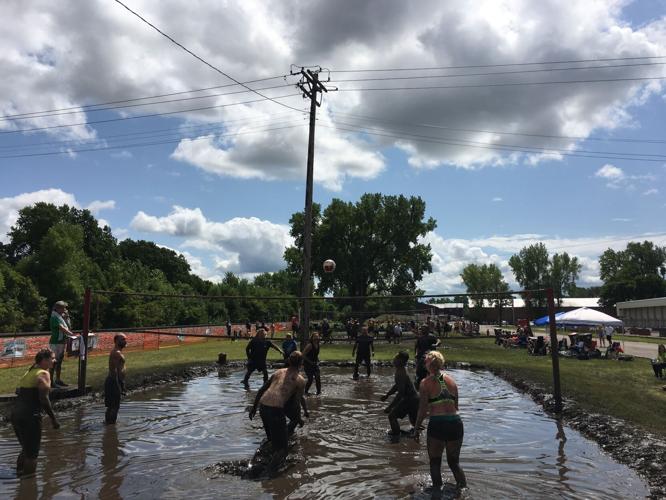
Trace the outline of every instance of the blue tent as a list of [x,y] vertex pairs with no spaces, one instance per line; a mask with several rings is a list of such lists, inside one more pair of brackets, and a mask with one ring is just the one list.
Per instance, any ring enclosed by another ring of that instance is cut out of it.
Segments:
[[[533,321],[534,326],[541,326],[549,324],[549,316],[547,315]],[[555,314],[556,319],[563,314],[564,314],[564,312],[560,312]]]

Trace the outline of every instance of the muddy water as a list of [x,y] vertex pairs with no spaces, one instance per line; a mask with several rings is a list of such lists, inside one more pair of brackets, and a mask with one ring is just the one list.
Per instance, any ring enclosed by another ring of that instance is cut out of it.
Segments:
[[[238,371],[219,378],[216,374],[134,396],[123,402],[117,427],[102,426],[103,407],[97,404],[60,414],[61,430],[53,432],[46,421],[37,477],[19,481],[13,477],[12,465],[19,450],[10,427],[0,428],[0,498],[293,498],[384,498],[425,497],[421,492],[429,483],[427,459],[424,447],[407,438],[393,444],[385,437],[387,423],[379,397],[389,388],[392,378],[388,370],[354,383],[348,371],[323,369],[324,395],[308,399],[312,415],[309,423],[300,431],[294,454],[301,457],[278,480],[250,481],[212,472],[205,467],[222,460],[249,459],[264,436],[258,421],[250,422],[243,410],[253,399],[259,380],[254,379],[251,393],[243,392]],[[500,379],[486,372],[453,371],[461,392],[461,411],[465,425],[465,438],[461,459],[473,498],[643,498],[649,493],[645,483],[631,470],[610,460],[596,445],[544,415],[537,405]],[[452,481],[444,460],[445,480]]]

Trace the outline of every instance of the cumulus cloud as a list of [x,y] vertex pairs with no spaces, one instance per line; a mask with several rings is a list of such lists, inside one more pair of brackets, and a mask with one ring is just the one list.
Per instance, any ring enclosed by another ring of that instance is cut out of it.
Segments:
[[86,206],[85,208],[89,210],[92,214],[96,216],[100,211],[105,210],[110,210],[116,208],[116,204],[115,200],[109,200],[103,201],[99,200],[95,200]]
[[[345,92],[327,94],[318,118],[316,182],[335,191],[349,178],[373,179],[385,169],[381,152],[391,147],[403,150],[412,168],[499,166],[524,161],[529,164],[558,159],[579,147],[579,141],[557,139],[549,136],[580,137],[633,125],[633,111],[662,90],[661,82],[628,81],[599,84],[543,85],[443,89],[424,91],[354,91],[360,87],[453,86],[655,76],[654,69],[647,66],[476,76],[480,69],[432,70],[426,79],[412,79],[427,72],[385,72],[379,77],[402,76],[413,80],[349,82],[369,74],[334,72],[341,69],[433,67],[505,63],[661,55],[666,51],[666,17],[636,28],[627,24],[622,13],[625,1],[574,2],[563,10],[559,0],[545,0],[540,2],[479,0],[472,9],[467,1],[344,0],[339,2],[279,0],[200,4],[197,9],[176,0],[153,2],[138,0],[132,5],[157,25],[236,78],[246,80],[284,74],[292,63],[319,63],[332,69],[332,83]],[[0,116],[69,106],[76,113],[0,121],[0,128],[8,130],[82,122],[78,127],[49,129],[48,133],[77,141],[95,140],[94,113],[80,113],[84,104],[181,91],[187,88],[220,85],[219,75],[185,53],[175,49],[114,2],[61,3],[39,0],[32,2],[2,2],[0,14],[10,22],[0,35],[3,77],[0,81]],[[195,100],[190,107],[208,108],[179,113],[190,124],[222,124],[222,132],[194,133],[175,148],[173,158],[202,170],[225,176],[268,181],[304,177],[306,128],[279,128],[275,122],[300,120],[300,115],[271,102],[232,104],[261,98],[255,94],[246,93]],[[184,110],[183,103],[165,103],[155,106],[122,110],[123,114]],[[270,97],[297,93],[292,87],[261,90]],[[300,95],[279,100],[290,106],[304,109]],[[263,118],[263,132],[237,121]],[[254,85],[258,88],[285,83],[278,79]],[[553,69],[573,66],[562,64],[530,69]],[[516,152],[516,148],[538,148],[531,152]],[[498,134],[529,132],[532,136]],[[210,92],[220,94],[238,88]]]
[[[611,164],[606,164],[595,172],[594,177],[607,181],[606,187],[613,189],[625,188],[629,190],[636,190],[636,184],[654,182],[659,176],[650,173],[644,174],[628,174],[621,168]],[[642,194],[646,195],[655,194],[659,191],[651,187]]]
[[8,243],[7,233],[10,229],[17,221],[19,212],[22,208],[41,202],[51,203],[57,205],[62,205],[79,206],[73,194],[67,193],[59,189],[46,189],[42,190],[20,194],[13,197],[0,198],[0,242]]
[[659,193],[659,190],[656,188],[652,188],[648,189],[642,193],[645,196],[654,195]]
[[503,200],[503,198],[501,197],[493,197],[491,201],[494,202],[502,202]]
[[238,273],[258,273],[277,270],[285,267],[282,257],[285,248],[291,244],[288,227],[256,218],[234,218],[224,222],[209,221],[199,208],[191,209],[175,205],[169,214],[161,217],[149,215],[140,210],[129,224],[136,231],[174,236],[184,238],[184,246],[211,251],[216,260],[215,269],[223,272],[230,271]]

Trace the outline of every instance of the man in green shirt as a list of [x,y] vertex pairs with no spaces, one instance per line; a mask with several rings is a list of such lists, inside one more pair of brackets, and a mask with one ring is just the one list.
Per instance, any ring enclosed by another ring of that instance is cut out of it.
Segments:
[[63,301],[59,301],[54,304],[49,323],[51,334],[49,343],[49,347],[55,354],[55,363],[54,367],[50,369],[52,387],[63,387],[68,386],[61,379],[61,375],[62,363],[64,359],[65,347],[67,338],[75,338],[76,336],[71,330],[71,325],[67,322],[66,318],[68,318],[67,311],[68,304]]

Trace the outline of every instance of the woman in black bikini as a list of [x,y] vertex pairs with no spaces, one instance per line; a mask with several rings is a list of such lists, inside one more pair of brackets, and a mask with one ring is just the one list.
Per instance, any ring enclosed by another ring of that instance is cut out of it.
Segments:
[[447,462],[455,478],[457,488],[466,488],[466,479],[463,471],[459,463],[460,451],[462,446],[464,431],[462,420],[458,414],[458,391],[456,383],[451,376],[441,371],[444,365],[444,358],[439,351],[431,351],[426,355],[425,364],[429,374],[421,383],[419,391],[419,409],[415,427],[415,436],[418,441],[422,422],[429,413],[429,420],[427,432],[427,446],[430,464],[430,471],[433,487],[438,488],[442,487],[441,462],[444,449],[446,449]]

